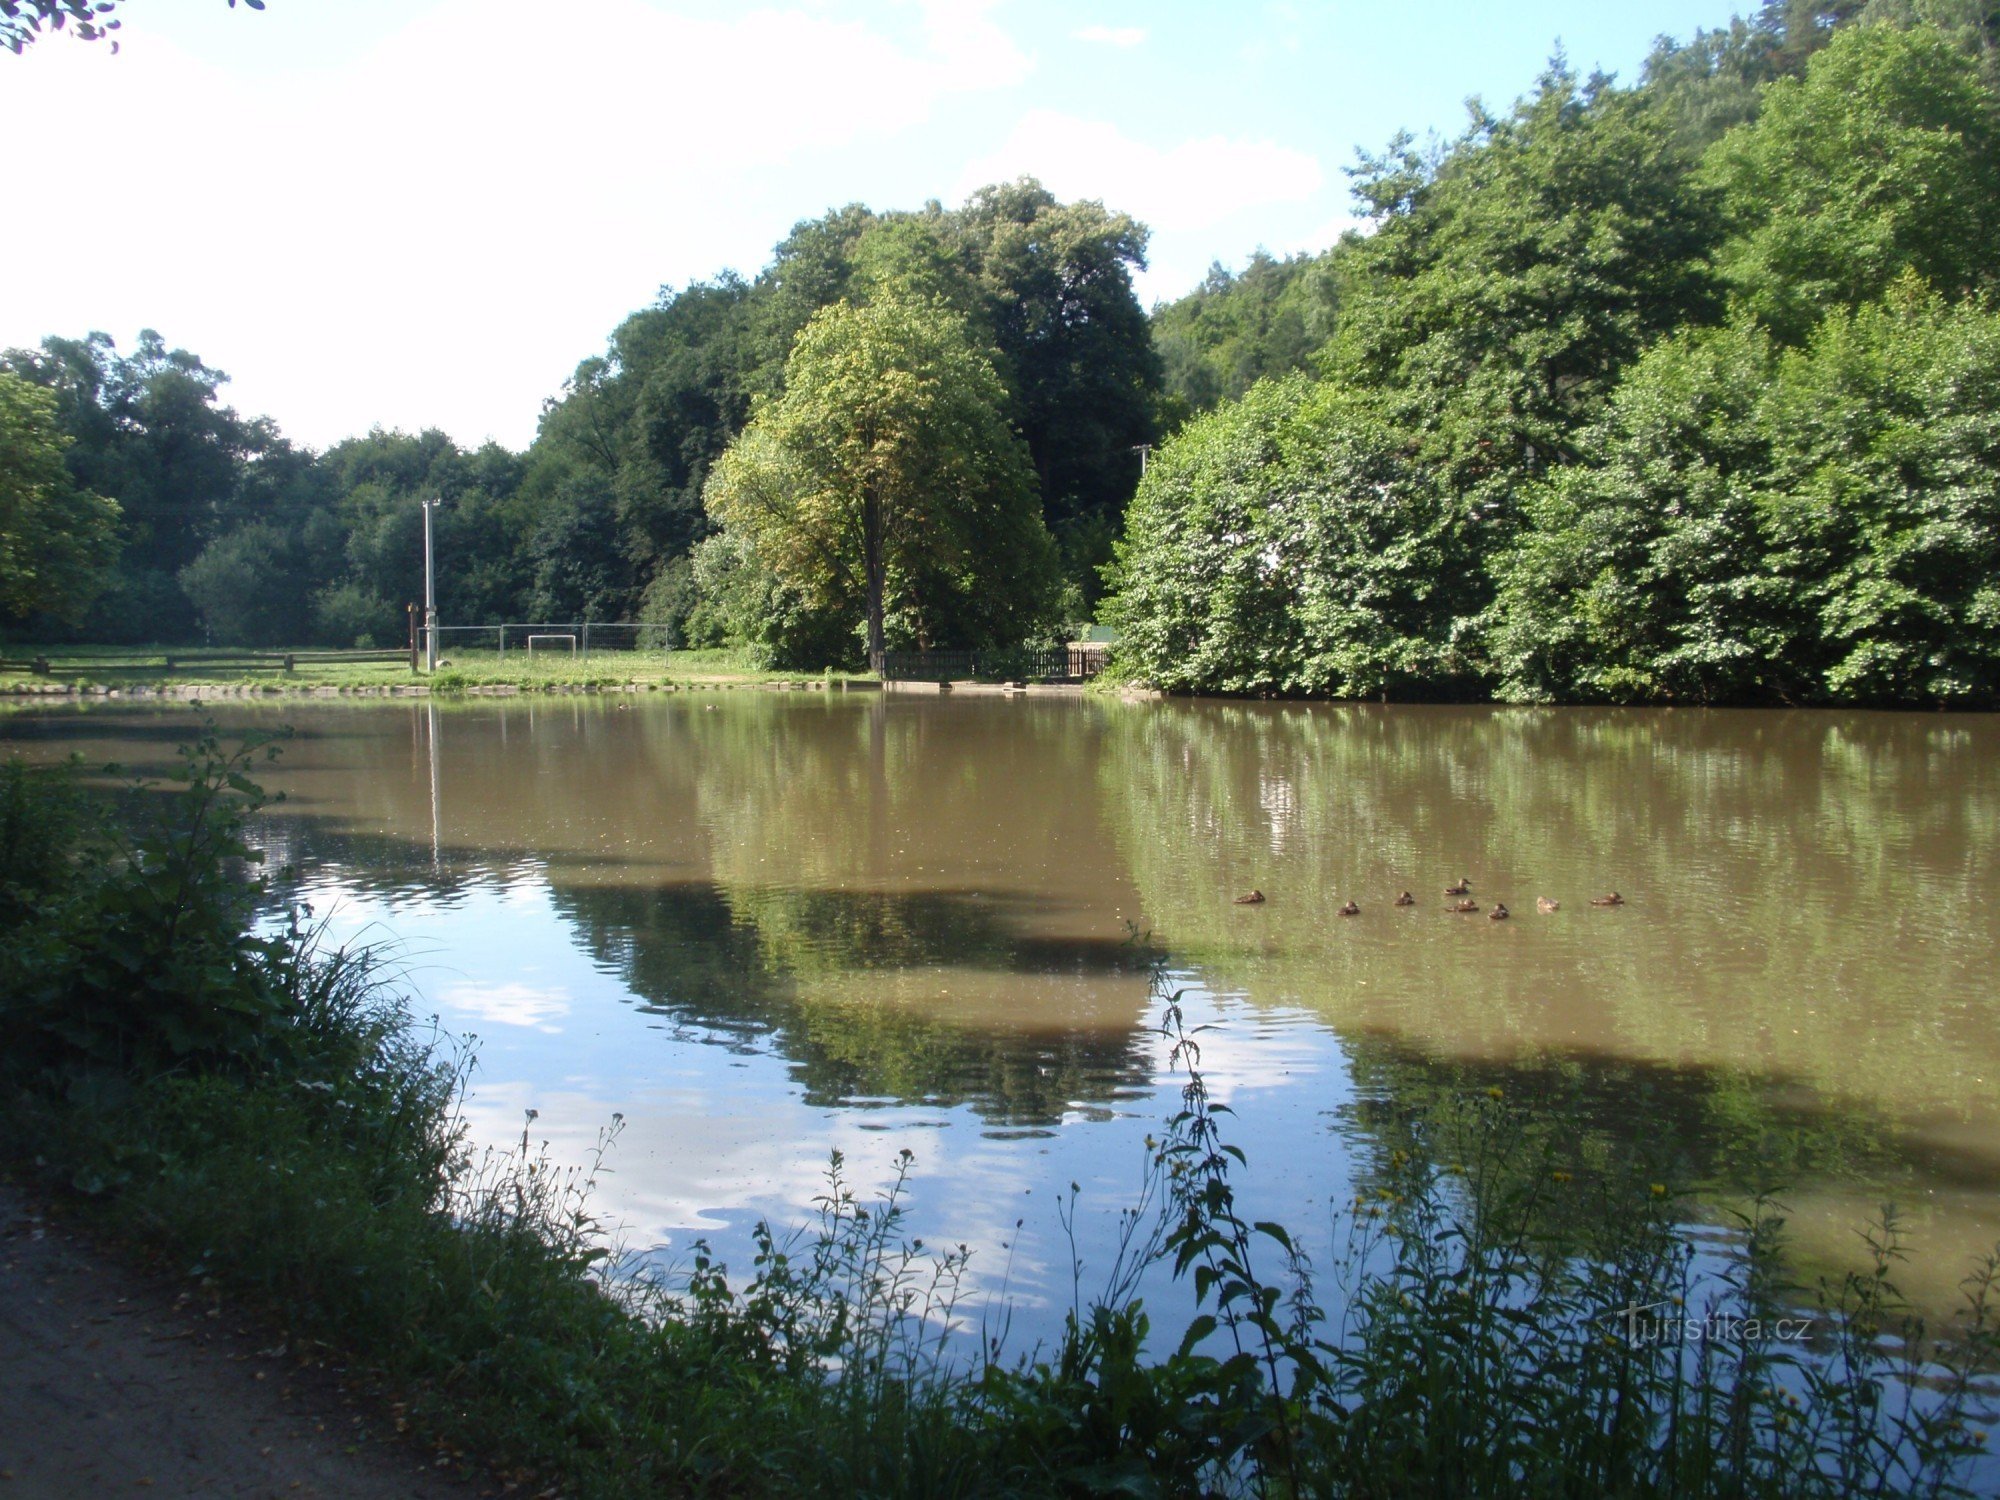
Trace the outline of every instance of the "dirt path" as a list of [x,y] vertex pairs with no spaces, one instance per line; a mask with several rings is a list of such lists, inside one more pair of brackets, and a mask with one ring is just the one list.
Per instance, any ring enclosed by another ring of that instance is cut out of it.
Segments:
[[459,1500],[482,1493],[438,1475],[411,1447],[370,1437],[367,1423],[325,1372],[304,1369],[281,1348],[257,1349],[259,1340],[185,1293],[107,1262],[73,1235],[43,1220],[15,1191],[0,1183],[0,1500],[86,1500],[120,1495]]

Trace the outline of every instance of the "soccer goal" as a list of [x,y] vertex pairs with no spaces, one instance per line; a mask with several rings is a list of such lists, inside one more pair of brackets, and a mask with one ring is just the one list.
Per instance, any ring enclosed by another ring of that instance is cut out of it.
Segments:
[[559,650],[559,643],[566,644],[570,658],[573,662],[577,653],[577,636],[573,634],[532,634],[527,635],[527,649],[529,665],[532,670],[535,663],[535,654],[538,643],[542,646],[545,654],[552,649]]

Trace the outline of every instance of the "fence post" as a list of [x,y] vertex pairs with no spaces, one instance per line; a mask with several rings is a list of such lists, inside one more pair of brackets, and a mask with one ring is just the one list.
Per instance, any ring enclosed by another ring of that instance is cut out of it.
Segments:
[[31,670],[34,675],[46,676],[51,675],[50,663],[45,656],[37,656],[32,663]]
[[288,674],[292,674],[295,669],[295,658],[293,654],[288,653],[283,657],[284,665],[284,671]]
[[582,661],[587,664],[589,657],[589,641],[590,623],[587,618],[582,625],[582,639],[581,643],[582,653]]

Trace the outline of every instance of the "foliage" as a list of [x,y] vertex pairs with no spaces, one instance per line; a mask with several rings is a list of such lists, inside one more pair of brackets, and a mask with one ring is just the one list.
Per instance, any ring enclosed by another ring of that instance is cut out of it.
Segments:
[[[51,33],[67,30],[80,40],[91,41],[105,38],[120,29],[123,20],[114,13],[120,0],[0,0],[0,45],[18,55],[40,36],[45,26]],[[264,10],[265,0],[243,0],[248,9]],[[116,38],[112,39],[112,52],[119,50]],[[232,9],[238,0],[227,0]]]
[[69,443],[56,424],[56,399],[17,376],[0,368],[0,617],[41,611],[74,620],[102,588],[115,551],[119,510],[116,504],[77,486],[63,462],[63,450]]
[[1338,336],[1323,358],[1329,379],[1383,392],[1392,414],[1460,486],[1504,483],[1573,454],[1573,430],[1601,406],[1622,371],[1652,339],[1684,322],[1712,318],[1716,302],[1706,262],[1720,227],[1711,194],[1694,182],[1668,122],[1643,93],[1615,89],[1603,76],[1580,81],[1559,58],[1505,119],[1477,113],[1467,134],[1433,165],[1401,137],[1380,157],[1365,159],[1355,190],[1377,219],[1376,232],[1355,249],[1344,287]]
[[767,403],[717,467],[706,497],[711,516],[743,536],[756,561],[815,609],[864,625],[872,658],[895,636],[925,644],[970,644],[1018,639],[1034,626],[1047,605],[1052,573],[1049,541],[1036,511],[1026,453],[1005,422],[1005,389],[965,322],[941,302],[883,289],[863,306],[839,304],[815,316],[793,347],[783,395]]
[[214,540],[179,575],[180,586],[196,610],[211,640],[254,646],[276,646],[313,639],[315,624],[305,562],[294,539],[267,522],[253,522]]
[[1122,631],[1119,658],[1146,679],[1173,690],[1352,696],[1443,691],[1467,666],[1455,639],[1457,617],[1478,609],[1484,517],[1440,486],[1434,468],[1411,455],[1393,427],[1365,403],[1297,378],[1255,386],[1241,403],[1195,420],[1163,450],[1140,487],[1117,563],[1122,586],[1108,619]]
[[2000,229],[2000,111],[1972,56],[1934,29],[1867,25],[1846,29],[1810,60],[1802,79],[1777,79],[1765,90],[1759,118],[1716,143],[1704,173],[1721,193],[1733,232],[1718,259],[1739,303],[1788,342],[1802,342],[1825,313],[1878,298],[1905,272],[1914,272],[1945,296],[1960,297],[1993,284],[1989,246]]
[[1515,701],[1645,700],[1710,703],[1809,696],[1797,649],[1804,629],[1792,588],[1765,570],[1774,545],[1758,485],[1771,460],[1759,399],[1775,368],[1775,354],[1762,331],[1741,326],[1672,338],[1651,350],[1616,392],[1609,411],[1583,440],[1592,461],[1563,470],[1532,492],[1524,533],[1494,567],[1500,583],[1492,645],[1502,695]]
[[1805,350],[1779,354],[1761,331],[1742,326],[1664,344],[1647,355],[1592,435],[1598,461],[1566,471],[1536,493],[1529,528],[1496,569],[1502,580],[1494,642],[1507,696],[1542,701],[1575,697],[1682,702],[1811,701],[1987,706],[2000,697],[2000,601],[1992,582],[2000,562],[2000,444],[1992,413],[2000,388],[2000,316],[1973,305],[1951,306],[1909,281],[1887,302],[1827,318]]
[[1852,703],[1992,707],[2000,693],[1991,665],[1993,449],[1981,403],[1989,400],[1990,244],[2000,212],[2000,98],[1989,81],[1992,19],[1946,3],[1903,7],[1774,0],[1750,19],[1656,52],[1638,89],[1578,79],[1559,61],[1505,118],[1477,109],[1465,136],[1425,152],[1403,137],[1356,173],[1377,228],[1327,258],[1340,317],[1318,360],[1326,394],[1250,392],[1218,422],[1189,424],[1157,455],[1118,552],[1123,669],[1167,689],[1230,693],[1429,696],[1487,691],[1521,702]]
[[[16,892],[0,996],[0,1026],[11,1062],[76,1087],[116,1088],[166,1072],[267,1065],[282,1042],[285,1002],[271,966],[278,950],[245,932],[256,888],[240,871],[256,857],[242,838],[244,821],[262,800],[246,773],[258,754],[275,748],[257,741],[225,753],[211,729],[183,750],[178,791],[135,793],[159,800],[140,814],[135,833],[104,834],[66,851],[65,879],[52,883],[38,904]],[[76,830],[68,792],[59,787],[39,832],[49,838]],[[9,771],[8,801],[18,807],[26,773]]]
[[957,244],[982,292],[1001,371],[1012,397],[1011,416],[1028,447],[1049,528],[1058,535],[1120,514],[1139,476],[1133,445],[1151,442],[1161,373],[1146,319],[1132,291],[1131,272],[1145,267],[1146,227],[1091,200],[1064,205],[1031,177],[978,190],[947,222],[944,232]]
[[1163,363],[1164,400],[1172,425],[1215,407],[1220,401],[1240,399],[1256,381],[1313,369],[1315,355],[1331,336],[1338,300],[1336,253],[1275,258],[1259,250],[1238,274],[1214,264],[1198,288],[1176,301],[1155,306],[1151,315],[1153,338]]

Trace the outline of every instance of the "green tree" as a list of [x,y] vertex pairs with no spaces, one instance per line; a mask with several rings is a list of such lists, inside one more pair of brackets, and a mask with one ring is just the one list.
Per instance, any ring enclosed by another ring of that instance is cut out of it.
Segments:
[[1040,519],[1025,447],[1006,422],[1007,397],[989,353],[976,346],[963,319],[941,303],[883,290],[864,306],[840,303],[817,314],[800,334],[786,367],[784,394],[766,403],[714,470],[706,493],[709,515],[746,538],[761,563],[815,606],[863,623],[871,660],[885,649],[892,631],[921,645],[1021,639],[1047,608],[1051,579],[1049,539]]
[[1882,303],[1828,318],[1807,349],[1787,357],[1763,406],[1763,420],[1773,456],[1766,486],[1774,536],[1773,570],[1794,577],[1815,626],[1811,663],[1822,696],[1834,701],[1990,708],[2000,703],[2000,315],[1974,302],[1953,306],[1907,279]]
[[1492,639],[1502,695],[1513,699],[1693,702],[1836,702],[1985,707],[2000,701],[2000,354],[2000,316],[1972,303],[1948,304],[1911,275],[1885,301],[1827,317],[1804,350],[1783,351],[1753,323],[1679,337],[1648,352],[1589,436],[1594,459],[1552,478],[1528,504],[1531,525],[1494,567],[1500,581]]
[[1331,335],[1337,298],[1335,251],[1276,259],[1259,250],[1241,272],[1233,275],[1217,262],[1193,293],[1154,308],[1150,319],[1154,341],[1162,360],[1167,419],[1175,423],[1226,400],[1239,399],[1258,380],[1313,368],[1313,356]]
[[1351,697],[1464,693],[1471,665],[1457,638],[1466,599],[1480,594],[1481,516],[1474,503],[1453,494],[1369,402],[1295,376],[1254,386],[1242,401],[1193,420],[1162,449],[1140,486],[1117,557],[1121,586],[1107,612],[1121,632],[1121,658],[1150,682],[1178,691]]
[[1494,481],[1492,497],[1504,504],[1517,478],[1574,456],[1573,433],[1596,414],[1626,366],[1656,337],[1687,321],[1710,321],[1719,309],[1706,262],[1720,229],[1712,195],[1696,186],[1670,120],[1635,91],[1619,91],[1601,76],[1580,82],[1559,59],[1506,119],[1477,114],[1471,131],[1439,159],[1428,159],[1402,137],[1385,156],[1364,161],[1356,192],[1377,216],[1378,230],[1356,249],[1343,289],[1339,331],[1325,358],[1328,377],[1385,392],[1395,418],[1467,488]]
[[1905,271],[1914,271],[1947,297],[1963,296],[1994,284],[1991,247],[2000,233],[2000,110],[1972,55],[1934,28],[1863,25],[1845,29],[1811,60],[1802,79],[1781,78],[1767,87],[1758,119],[1719,140],[1705,164],[1705,177],[1722,192],[1733,233],[1717,258],[1738,302],[1788,342],[1802,343],[1824,313],[1877,298]]
[[59,429],[55,396],[12,373],[0,369],[0,615],[19,617],[40,611],[74,621],[105,585],[116,554],[119,511],[115,503],[77,486],[64,462],[65,435]]
[[1768,336],[1752,324],[1681,334],[1656,346],[1638,362],[1581,444],[1590,460],[1564,469],[1530,491],[1524,532],[1493,565],[1499,586],[1490,640],[1501,696],[1516,701],[1650,701],[1704,703],[1797,700],[1813,693],[1799,650],[1808,630],[1790,581],[1771,570],[1772,524],[1760,490],[1772,453],[1759,405],[1776,369],[1776,353]]
[[39,350],[8,350],[0,364],[55,395],[60,426],[71,441],[64,458],[79,485],[116,500],[124,513],[123,546],[113,579],[92,618],[90,634],[99,639],[185,639],[194,631],[194,613],[175,576],[217,537],[260,516],[259,508],[274,496],[271,484],[245,482],[271,457],[274,473],[294,457],[270,422],[246,422],[218,399],[227,377],[185,349],[170,348],[156,331],[147,329],[129,355],[120,355],[112,339],[99,332],[82,339],[47,338]]
[[1033,178],[982,188],[947,219],[971,272],[984,290],[1001,371],[1013,396],[1011,414],[1031,453],[1047,524],[1062,542],[1071,574],[1094,594],[1097,574],[1140,475],[1135,446],[1153,442],[1163,374],[1146,317],[1132,288],[1131,273],[1144,268],[1148,230],[1130,217],[1090,200],[1064,204]]
[[196,608],[209,639],[215,643],[251,646],[279,646],[305,641],[313,630],[311,579],[297,537],[268,522],[253,522],[214,540],[179,575],[180,584]]

